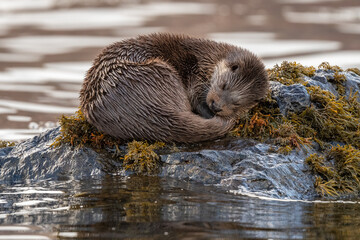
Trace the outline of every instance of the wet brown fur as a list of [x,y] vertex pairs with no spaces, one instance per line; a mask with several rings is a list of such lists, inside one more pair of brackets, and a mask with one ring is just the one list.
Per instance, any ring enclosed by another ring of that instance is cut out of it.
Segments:
[[152,34],[117,42],[104,49],[94,61],[93,65],[88,71],[80,93],[80,100],[81,108],[88,121],[102,131],[106,133],[124,140],[158,140],[168,142],[197,142],[221,137],[231,130],[238,115],[255,105],[266,93],[268,86],[267,74],[261,61],[249,51],[227,44],[179,35],[165,34]]

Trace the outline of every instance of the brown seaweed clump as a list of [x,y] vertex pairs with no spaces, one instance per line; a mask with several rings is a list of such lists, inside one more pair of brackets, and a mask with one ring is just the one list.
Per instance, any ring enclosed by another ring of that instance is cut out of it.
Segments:
[[15,142],[7,141],[0,140],[0,148],[10,147],[15,145],[16,143]]
[[61,133],[59,137],[58,136],[52,146],[57,147],[63,144],[70,144],[71,146],[78,147],[87,146],[92,148],[95,150],[101,150],[105,148],[111,148],[116,147],[117,149],[119,145],[124,143],[115,138],[98,131],[94,126],[87,122],[81,110],[79,110],[72,116],[68,116],[62,115],[59,120],[59,122],[61,127],[60,131]]
[[161,142],[155,142],[154,144],[150,144],[146,142],[136,141],[135,140],[127,144],[127,152],[124,158],[124,162],[125,170],[130,170],[134,172],[141,173],[150,173],[150,174],[158,172],[159,165],[161,164],[160,159],[158,155],[154,150],[165,147],[165,143]]
[[360,190],[360,150],[350,145],[345,145],[343,146],[339,146],[333,147],[323,155],[313,154],[306,159],[306,163],[310,166],[311,170],[317,175],[315,185],[317,192],[322,195],[337,196],[341,194],[358,193]]
[[356,74],[359,76],[360,76],[360,69],[356,68],[348,68],[346,71],[355,73]]

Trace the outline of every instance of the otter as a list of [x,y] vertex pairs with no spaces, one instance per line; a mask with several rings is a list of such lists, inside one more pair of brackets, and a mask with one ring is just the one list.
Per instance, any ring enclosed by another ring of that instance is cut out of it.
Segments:
[[99,130],[110,135],[126,141],[134,139],[156,141],[189,143],[215,139],[223,136],[231,130],[240,114],[244,113],[259,102],[266,95],[268,88],[268,82],[267,73],[261,60],[248,50],[224,43],[219,43],[209,40],[181,35],[162,33],[149,34],[117,42],[105,48],[95,59],[92,66],[86,74],[80,93],[80,107],[87,120]]

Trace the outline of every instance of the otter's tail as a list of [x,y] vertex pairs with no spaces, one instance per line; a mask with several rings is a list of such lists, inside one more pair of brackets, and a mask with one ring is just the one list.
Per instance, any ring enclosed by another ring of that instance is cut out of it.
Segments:
[[233,126],[232,121],[216,117],[209,119],[205,119],[195,114],[191,110],[190,103],[179,76],[171,65],[157,59],[139,63],[120,61],[111,61],[111,66],[106,65],[109,60],[95,64],[89,71],[84,82],[80,95],[81,108],[89,122],[105,133],[127,141],[132,139],[143,140],[158,140],[168,142],[198,142],[218,138],[225,135]]
[[185,142],[189,143],[215,139],[222,137],[226,134],[232,129],[234,125],[234,121],[222,119],[223,118],[215,117],[208,119],[202,118],[201,116],[197,115],[190,111],[178,113],[177,117],[177,121],[174,121],[172,127],[171,131],[167,138],[174,142]]

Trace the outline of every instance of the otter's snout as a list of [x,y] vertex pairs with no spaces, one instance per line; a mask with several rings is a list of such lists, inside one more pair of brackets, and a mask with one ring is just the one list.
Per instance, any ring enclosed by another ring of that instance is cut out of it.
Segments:
[[209,106],[210,108],[215,114],[222,111],[222,109],[217,103],[216,104],[214,100],[212,100],[210,106]]

